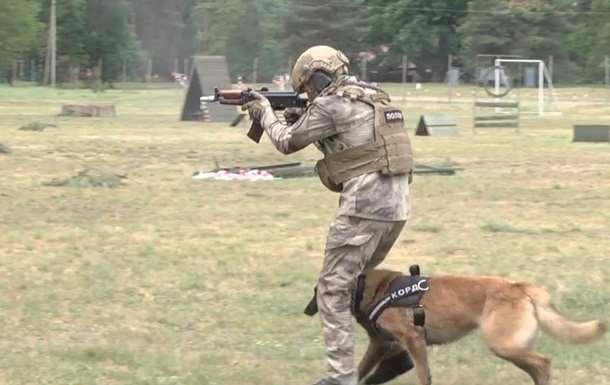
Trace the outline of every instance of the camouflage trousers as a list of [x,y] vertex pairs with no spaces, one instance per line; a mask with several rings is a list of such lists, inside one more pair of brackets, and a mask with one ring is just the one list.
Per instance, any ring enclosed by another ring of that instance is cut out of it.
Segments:
[[380,264],[388,254],[407,221],[378,221],[349,216],[339,216],[331,223],[325,249],[325,256],[322,269],[317,284],[317,301],[326,349],[327,379],[338,385],[356,385],[358,381],[353,355],[354,343],[351,307],[351,298],[359,274]]

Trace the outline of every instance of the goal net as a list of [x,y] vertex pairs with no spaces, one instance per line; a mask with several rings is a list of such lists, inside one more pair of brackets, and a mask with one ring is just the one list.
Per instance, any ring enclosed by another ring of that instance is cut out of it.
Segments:
[[[543,60],[523,59],[514,59],[498,58],[493,61],[496,68],[508,67],[519,63],[528,65],[533,65],[536,67],[537,79],[536,94],[532,101],[536,104],[537,115],[555,115],[562,114],[553,108],[557,105],[557,97],[550,74],[546,65]],[[500,88],[512,85],[505,84],[507,81],[504,71],[494,70],[494,88],[496,94],[500,93]]]

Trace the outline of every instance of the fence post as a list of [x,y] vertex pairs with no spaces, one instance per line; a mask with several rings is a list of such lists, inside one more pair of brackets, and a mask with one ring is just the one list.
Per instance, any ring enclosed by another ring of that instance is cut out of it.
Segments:
[[[604,57],[604,82],[606,86],[606,90],[610,90],[610,56],[606,55],[606,57]],[[610,93],[606,91],[606,100],[610,100]]]

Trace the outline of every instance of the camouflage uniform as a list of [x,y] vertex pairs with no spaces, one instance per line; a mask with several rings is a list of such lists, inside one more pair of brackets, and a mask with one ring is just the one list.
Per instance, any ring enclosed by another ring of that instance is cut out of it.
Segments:
[[[353,357],[354,341],[350,308],[352,291],[355,286],[357,277],[363,270],[373,268],[383,261],[398,237],[411,212],[409,197],[409,174],[389,176],[374,172],[355,177],[343,183],[337,216],[330,226],[325,249],[325,257],[317,285],[317,300],[327,352],[328,380],[339,385],[354,385],[358,382]],[[275,147],[284,154],[296,152],[311,144],[315,144],[323,153],[333,153],[372,141],[373,136],[374,112],[370,105],[335,95],[317,96],[298,121],[290,126],[280,122],[270,108],[266,108],[261,117],[261,123]],[[352,82],[357,79],[346,78]]]

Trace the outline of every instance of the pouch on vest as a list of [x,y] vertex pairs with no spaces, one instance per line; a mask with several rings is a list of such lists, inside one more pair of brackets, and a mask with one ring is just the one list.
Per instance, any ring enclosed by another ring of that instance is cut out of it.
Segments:
[[405,128],[402,112],[394,106],[390,105],[388,100],[381,99],[374,103],[370,104],[375,108],[375,130],[376,140],[383,144],[381,150],[384,159],[386,163],[381,172],[386,175],[407,174],[412,172],[413,166],[413,154],[409,138]]
[[324,186],[330,190],[334,192],[342,192],[342,184],[338,184],[334,183],[332,179],[326,163],[325,159],[321,159],[317,161],[315,166],[315,170]]
[[324,177],[323,182],[326,186],[333,185],[338,186],[350,179],[368,173],[378,171],[385,175],[392,175],[411,174],[413,167],[413,154],[409,137],[404,126],[403,116],[401,110],[391,105],[389,95],[382,93],[372,95],[366,94],[362,88],[351,86],[335,88],[332,92],[339,96],[363,102],[371,106],[374,110],[373,141],[343,150],[337,153],[327,153],[324,157],[324,164],[318,163],[320,168],[324,167]]

